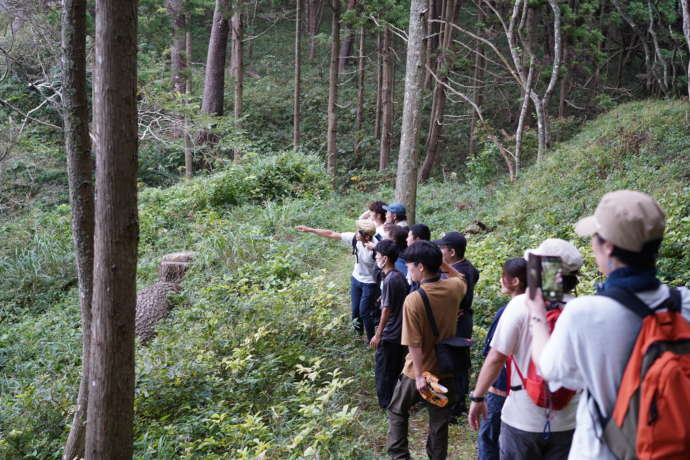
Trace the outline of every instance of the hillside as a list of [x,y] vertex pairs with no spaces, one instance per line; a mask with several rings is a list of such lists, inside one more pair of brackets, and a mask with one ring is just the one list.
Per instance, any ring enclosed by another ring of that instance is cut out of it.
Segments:
[[[293,231],[298,223],[346,231],[372,198],[392,199],[391,183],[378,187],[379,176],[363,180],[345,194],[333,191],[317,158],[286,153],[251,156],[241,165],[165,189],[147,188],[141,192],[139,288],[154,282],[159,258],[170,251],[193,250],[200,254],[180,292],[171,299],[176,309],[159,327],[156,339],[137,351],[135,451],[137,459],[218,458],[375,458],[382,455],[386,423],[384,414],[376,407],[373,388],[372,353],[350,333],[347,282],[352,261],[345,246]],[[662,250],[661,278],[678,286],[690,282],[690,106],[677,101],[646,101],[623,105],[584,126],[576,136],[555,148],[542,163],[525,169],[514,185],[497,179],[479,164],[470,165],[466,179],[453,177],[421,186],[418,198],[418,221],[429,224],[435,236],[481,221],[488,230],[469,236],[468,257],[482,272],[475,296],[476,338],[482,339],[487,320],[505,299],[499,297],[497,280],[501,263],[550,236],[571,239],[587,254],[581,291],[587,292],[596,276],[587,241],[574,239],[572,225],[578,217],[593,210],[603,192],[624,188],[642,189],[658,199],[668,214],[668,231]],[[48,210],[37,209],[0,224],[0,386],[0,459],[58,459],[78,386],[80,333],[69,225],[69,208],[64,205]],[[473,458],[473,437],[464,426],[451,428],[452,458]],[[424,453],[419,415],[415,420],[413,445],[418,455]]]

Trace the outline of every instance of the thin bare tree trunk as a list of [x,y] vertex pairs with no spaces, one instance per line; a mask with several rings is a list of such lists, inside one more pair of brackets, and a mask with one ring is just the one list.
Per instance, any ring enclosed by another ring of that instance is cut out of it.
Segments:
[[392,141],[392,123],[393,119],[392,106],[392,85],[393,81],[391,51],[391,32],[389,27],[385,27],[383,32],[382,43],[382,75],[381,80],[382,84],[381,91],[381,126],[379,150],[379,170],[384,170],[388,168]]
[[86,0],[65,0],[63,4],[62,26],[63,118],[72,218],[72,234],[75,248],[78,279],[82,334],[82,369],[75,413],[64,451],[63,459],[70,460],[84,456],[86,426],[89,389],[91,331],[93,280],[94,194],[92,161],[90,153],[89,120],[86,80]]
[[[445,9],[447,8],[448,0],[427,0],[428,10],[426,24],[426,50],[425,55],[426,61],[425,68],[437,69],[437,58],[436,54],[441,43],[441,38],[442,28],[438,20],[445,16]],[[423,85],[424,89],[431,90],[432,78],[430,72],[426,71]]]
[[[484,51],[483,42],[476,40],[477,51],[475,55],[473,81],[473,93],[472,97],[474,102],[477,106],[481,106],[483,102],[482,84],[484,77],[484,71],[485,61],[483,57]],[[478,118],[475,110],[471,110],[469,130],[468,155],[473,156],[476,151],[476,129]],[[479,22],[483,22],[485,18],[484,12],[480,11],[479,16]]]
[[224,114],[224,91],[226,48],[229,28],[228,21],[229,8],[228,4],[228,0],[216,0],[211,33],[208,49],[202,106],[202,111],[208,114],[220,116]]
[[338,92],[339,68],[338,63],[340,39],[340,0],[331,0],[332,13],[331,46],[331,53],[329,79],[328,120],[327,145],[327,170],[334,178],[336,173],[337,149],[336,143],[337,131],[337,116],[336,111]]
[[293,101],[293,149],[298,151],[300,140],[300,104],[301,82],[301,0],[296,0],[295,38],[294,43],[294,78]]
[[405,86],[401,132],[401,137],[396,182],[395,200],[406,206],[408,222],[412,225],[415,221],[416,211],[417,173],[418,152],[416,144],[418,139],[421,110],[421,101],[424,72],[424,27],[426,8],[424,0],[411,0],[406,63]]
[[[558,117],[562,119],[565,115],[565,104],[566,96],[568,81],[568,72],[565,72],[561,80],[560,85],[559,94]],[[567,62],[567,47],[564,43],[562,53],[562,60],[564,63]]]
[[356,138],[354,148],[354,152],[356,157],[358,156],[363,135],[364,105],[364,93],[365,73],[364,69],[365,35],[365,28],[361,25],[359,32],[358,64],[357,67],[357,104],[355,124],[355,134]]
[[[234,111],[235,124],[238,129],[241,127],[241,121],[243,105],[243,80],[244,76],[243,37],[244,39],[243,26],[242,8],[240,0],[235,5],[235,9],[232,18],[232,54],[234,65]],[[240,148],[234,148],[234,161],[239,161],[241,154]]]
[[187,64],[188,57],[185,56],[185,49],[186,17],[183,10],[183,0],[168,0],[166,6],[171,17],[171,21],[173,25],[173,43],[171,55],[171,74],[174,91],[180,94],[184,94]]
[[437,163],[439,156],[439,143],[443,128],[443,121],[445,109],[446,97],[445,87],[442,83],[447,82],[447,74],[443,68],[449,63],[452,43],[452,37],[453,31],[452,24],[455,20],[457,5],[457,0],[446,0],[444,11],[444,27],[442,31],[442,41],[438,49],[439,55],[436,66],[439,71],[444,70],[443,74],[440,75],[441,82],[435,81],[434,86],[432,108],[426,146],[426,155],[419,173],[419,181],[423,182],[429,179],[433,166]]
[[533,88],[535,60],[534,57],[531,57],[526,85],[523,91],[523,98],[515,136],[515,151],[513,156],[515,164],[514,170],[509,170],[511,176],[509,180],[514,181],[519,173],[520,164],[521,150],[523,140],[524,126],[526,116],[528,112],[530,97]]
[[[690,9],[688,5],[688,0],[680,0],[683,22],[683,30],[689,53],[690,51]],[[687,72],[688,82],[688,99],[690,102],[690,59],[689,59]]]
[[137,151],[138,147],[137,126],[137,0],[96,0],[96,23],[94,85],[94,121],[96,144],[96,197],[95,204],[94,266],[93,317],[91,335],[91,364],[85,457],[90,459],[117,460],[133,458],[134,343],[138,228],[137,199]]
[[[185,142],[184,150],[185,154],[185,175],[186,179],[191,179],[193,175],[193,151],[189,119],[188,115],[185,114],[184,120],[185,132],[184,140]],[[185,54],[187,58],[187,62],[191,64],[192,49],[191,20],[191,14],[187,13],[187,29],[185,35]],[[188,68],[188,74],[185,83],[185,103],[188,107],[191,99],[192,87],[192,80],[191,65]]]

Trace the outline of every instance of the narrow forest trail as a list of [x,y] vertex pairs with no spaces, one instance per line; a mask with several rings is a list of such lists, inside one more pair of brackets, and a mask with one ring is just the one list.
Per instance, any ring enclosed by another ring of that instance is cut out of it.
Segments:
[[[385,449],[387,426],[388,422],[386,412],[378,407],[375,390],[374,371],[375,351],[366,346],[363,338],[357,338],[353,336],[353,340],[362,341],[361,358],[362,368],[360,374],[351,376],[356,382],[352,387],[358,406],[363,427],[369,434],[370,445],[374,458],[387,458]],[[465,415],[459,425],[451,425],[449,432],[449,441],[448,460],[472,460],[476,458],[476,433],[470,428]],[[410,419],[409,436],[409,445],[414,460],[423,460],[428,458],[425,451],[428,417],[427,411],[423,404],[418,404]],[[335,257],[327,266],[333,277],[339,284],[342,294],[342,301],[338,306],[349,315],[350,309],[349,282],[352,270],[352,256]],[[482,363],[473,363],[473,369],[478,367]]]

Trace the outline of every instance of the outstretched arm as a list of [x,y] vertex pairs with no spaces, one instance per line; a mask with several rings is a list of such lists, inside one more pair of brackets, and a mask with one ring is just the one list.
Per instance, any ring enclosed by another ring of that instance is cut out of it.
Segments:
[[317,229],[301,225],[296,227],[297,231],[305,233],[313,233],[319,236],[334,239],[341,240],[341,234],[337,232],[331,230],[325,229]]

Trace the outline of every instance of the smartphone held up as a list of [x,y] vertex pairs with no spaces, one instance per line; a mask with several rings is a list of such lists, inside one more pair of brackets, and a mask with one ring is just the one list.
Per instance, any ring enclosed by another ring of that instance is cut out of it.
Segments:
[[563,289],[563,281],[562,262],[560,257],[554,256],[542,256],[531,253],[528,256],[527,276],[528,294],[531,299],[534,299],[537,288],[541,288],[543,299],[548,303],[562,303],[564,294]]

